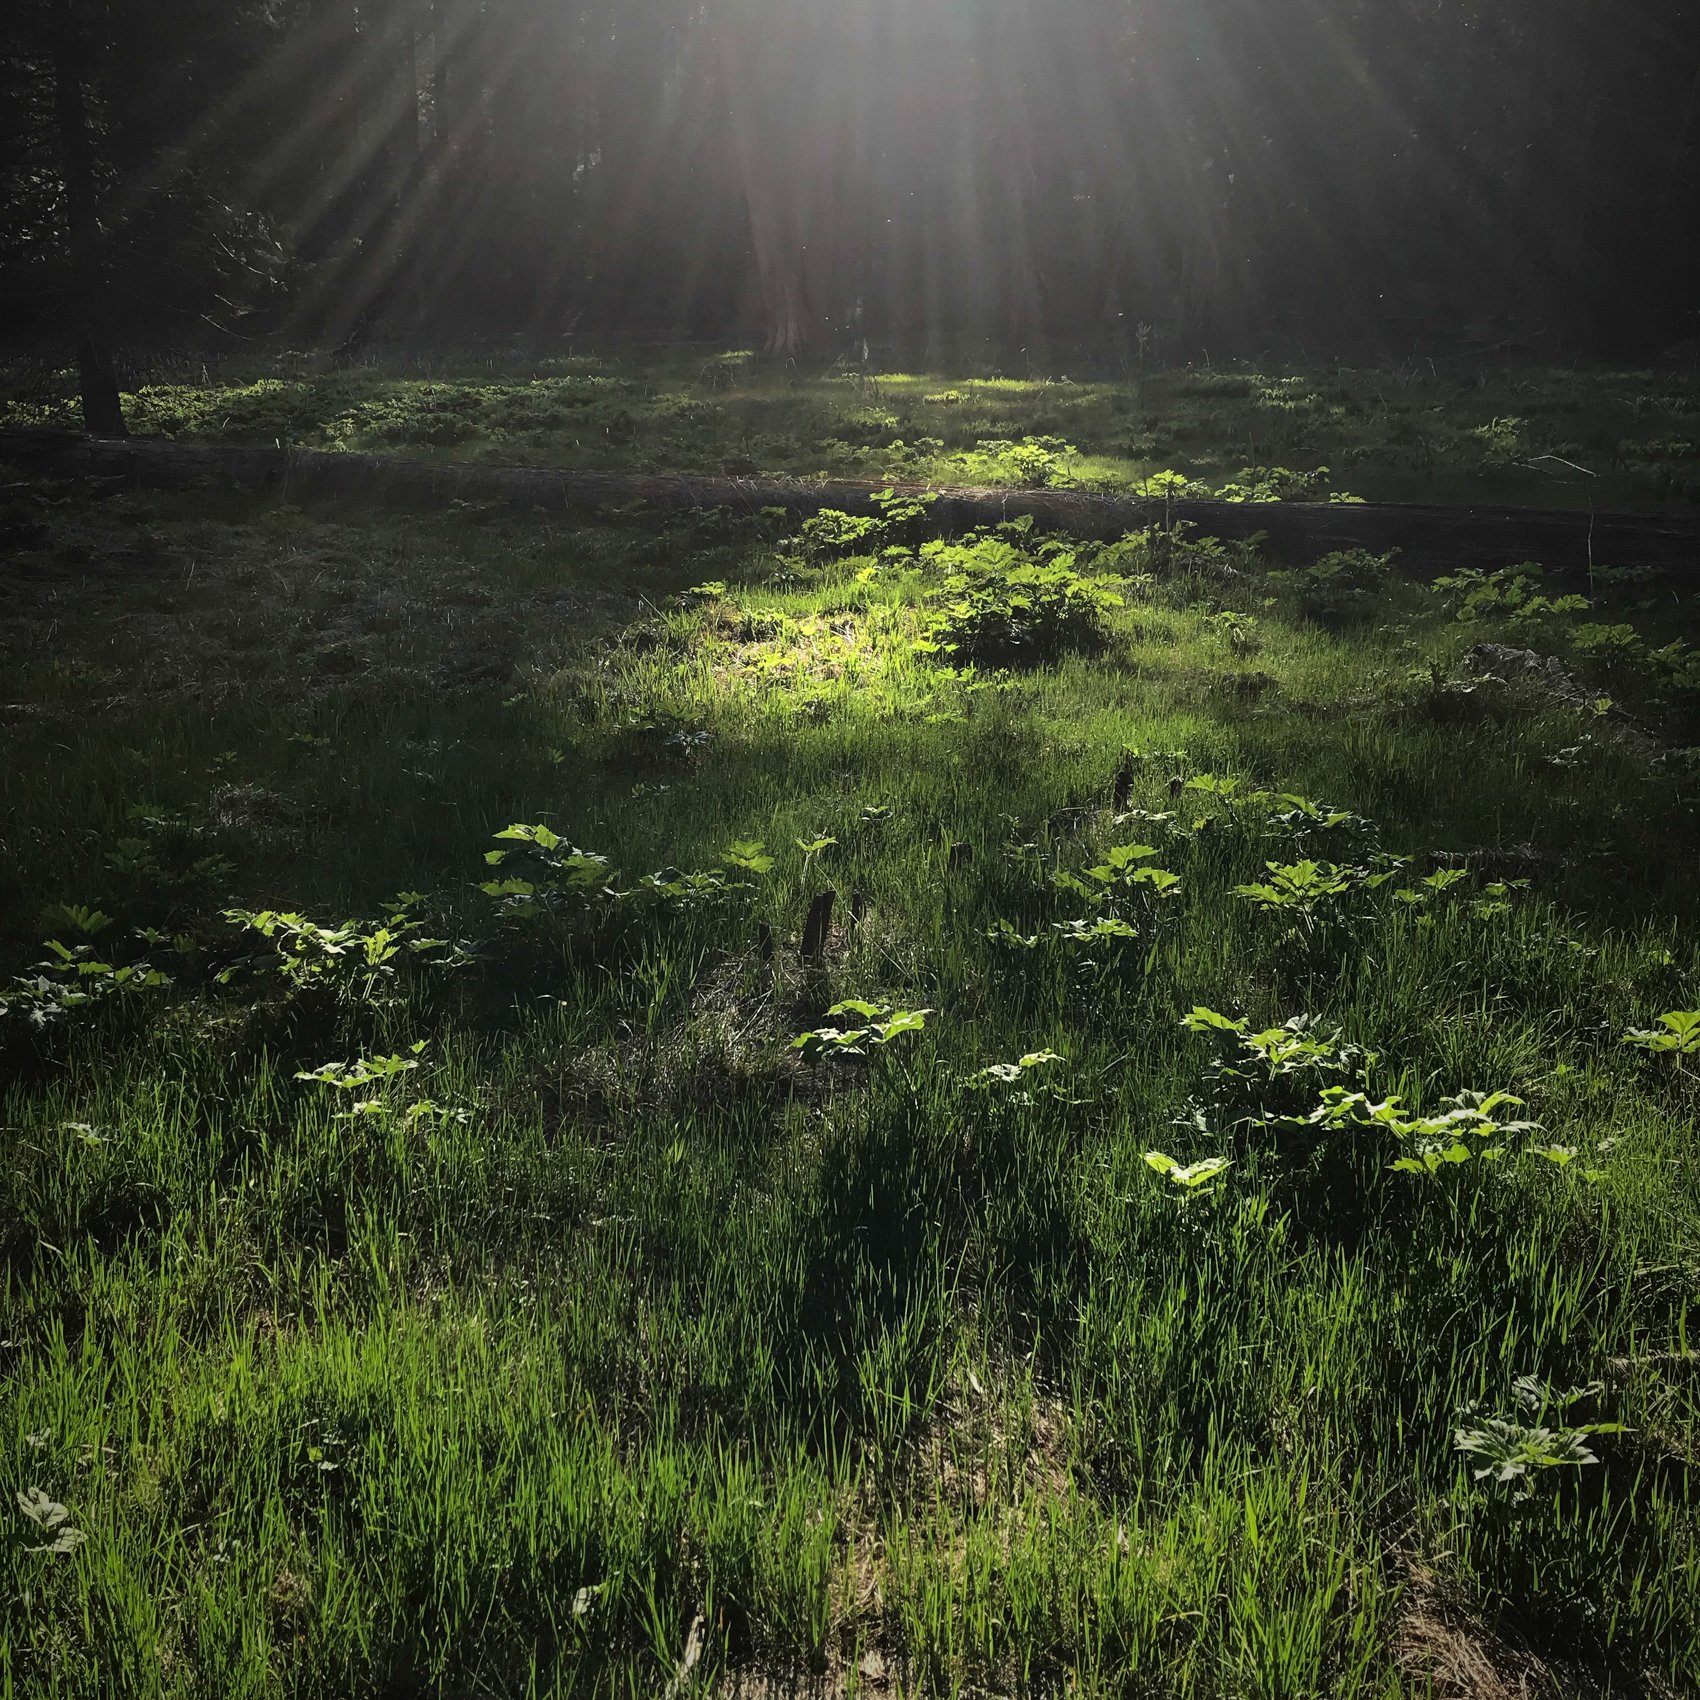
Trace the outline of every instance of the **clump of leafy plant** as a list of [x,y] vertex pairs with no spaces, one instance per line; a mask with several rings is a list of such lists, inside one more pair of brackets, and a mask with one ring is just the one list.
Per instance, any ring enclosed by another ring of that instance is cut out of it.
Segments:
[[1484,1414],[1478,1404],[1467,1405],[1457,1414],[1453,1446],[1470,1460],[1473,1480],[1511,1489],[1514,1504],[1532,1496],[1536,1478],[1554,1469],[1574,1469],[1600,1462],[1590,1443],[1595,1436],[1628,1432],[1625,1425],[1615,1422],[1571,1423],[1564,1419],[1572,1406],[1603,1393],[1602,1382],[1560,1391],[1533,1375],[1524,1375],[1513,1384],[1514,1409],[1508,1414]]
[[1047,435],[1027,436],[1018,440],[988,439],[977,442],[973,450],[956,457],[963,478],[969,482],[1000,486],[1011,485],[1028,488],[1067,487],[1078,482],[1079,450],[1061,438]]
[[1293,592],[1300,615],[1324,627],[1339,628],[1363,623],[1374,617],[1381,606],[1393,560],[1392,554],[1375,554],[1361,548],[1332,552],[1307,567],[1270,572],[1267,581]]
[[[1088,980],[1097,980],[1110,971],[1129,946],[1160,920],[1161,910],[1182,893],[1183,877],[1156,864],[1157,848],[1143,844],[1122,844],[1105,849],[1080,873],[1058,868],[1048,877],[1055,890],[1086,900],[1090,912],[1051,923],[1050,935],[1072,950]],[[1038,938],[1026,939],[1008,921],[1001,921],[989,936],[1006,947],[1037,945]]]
[[721,580],[709,580],[689,587],[679,593],[678,600],[685,605],[712,603],[726,599],[729,595],[729,588],[726,582]]
[[1038,665],[1067,652],[1094,649],[1106,639],[1108,611],[1123,605],[1115,580],[1079,571],[1075,552],[1051,541],[1029,556],[1004,538],[982,535],[963,545],[926,546],[921,553],[931,564],[951,567],[940,591],[930,599],[933,612],[926,634],[915,646],[923,653],[943,652],[959,663],[1003,667]]
[[688,762],[702,753],[712,741],[713,733],[705,727],[691,723],[659,709],[650,708],[629,723],[627,728],[634,758],[647,763]]
[[213,829],[190,812],[162,810],[149,804],[133,805],[125,815],[131,829],[108,839],[103,858],[108,868],[128,884],[163,894],[221,885],[234,871],[234,863],[213,844]]
[[1172,467],[1151,474],[1134,482],[1131,488],[1133,494],[1147,500],[1159,500],[1167,503],[1184,499],[1201,499],[1213,494],[1210,486],[1202,480],[1193,479]]
[[874,493],[871,499],[880,517],[883,540],[889,553],[901,548],[919,546],[932,526],[932,510],[938,499],[935,493],[912,490],[899,491],[889,487]]
[[[780,554],[781,563],[794,571],[852,557],[878,557],[881,562],[909,559],[931,529],[930,513],[937,497],[930,492],[901,491],[889,487],[873,493],[870,500],[875,512],[856,516],[837,509],[824,509],[803,521],[788,552]],[[861,575],[865,581],[874,576],[876,569],[868,568]]]
[[1262,646],[1259,631],[1260,622],[1256,616],[1232,610],[1220,610],[1206,616],[1205,623],[1210,630],[1221,637],[1235,656],[1245,658],[1257,653]]
[[894,434],[892,426],[876,423],[871,433],[873,441],[856,443],[840,438],[825,439],[820,446],[853,468],[880,476],[910,482],[924,482],[934,475],[938,463],[945,453],[945,443],[940,437],[920,436],[908,441]]
[[610,895],[608,858],[572,846],[546,825],[517,823],[493,835],[498,839],[521,847],[515,850],[497,849],[484,853],[487,866],[500,867],[516,862],[525,871],[482,882],[479,889],[494,901],[504,915],[524,917],[577,905],[596,895]]
[[1178,786],[1178,790],[1217,798],[1225,804],[1231,805],[1240,800],[1241,779],[1234,775],[1222,775],[1207,771],[1194,774],[1184,780],[1184,784],[1178,784],[1179,776],[1171,780],[1171,786]]
[[[1088,979],[1100,978],[1107,973],[1126,947],[1140,938],[1139,928],[1123,917],[1113,914],[1098,914],[1052,923],[1052,935],[1078,953],[1078,959]],[[1027,942],[1012,930],[998,937],[998,942],[1008,945],[1017,945]]]
[[295,1078],[346,1103],[346,1107],[335,1112],[334,1120],[401,1130],[469,1122],[474,1112],[468,1106],[446,1104],[399,1090],[406,1083],[415,1079],[429,1042],[420,1039],[409,1046],[405,1052],[365,1054],[350,1060],[337,1060],[295,1073]]
[[[1631,625],[1587,622],[1576,625],[1568,634],[1572,651],[1615,685],[1620,682],[1632,694],[1653,695],[1688,717],[1700,706],[1700,651],[1679,638],[1658,647],[1648,644]],[[1609,697],[1601,697],[1595,704],[1596,714],[1608,714],[1614,705]]]
[[16,1019],[39,1032],[63,1020],[68,1015],[113,998],[171,986],[172,978],[146,961],[115,963],[91,944],[68,945],[51,938],[42,945],[49,954],[30,971],[13,979],[0,993],[0,1020]]
[[1029,952],[1037,950],[1043,941],[1043,934],[1025,933],[1007,917],[1000,917],[985,931],[984,936],[997,947],[1011,952]]
[[1095,557],[1099,571],[1116,572],[1131,586],[1145,588],[1167,580],[1177,581],[1179,597],[1205,584],[1216,585],[1261,566],[1256,539],[1227,540],[1201,535],[1195,522],[1170,518],[1164,523],[1138,529],[1103,547]]
[[487,435],[484,392],[464,386],[425,384],[406,386],[394,394],[359,403],[328,423],[325,434],[333,441],[396,445],[452,447]]
[[332,1061],[310,1070],[298,1071],[295,1076],[297,1080],[344,1092],[387,1087],[401,1077],[419,1068],[419,1055],[426,1049],[426,1041],[418,1041],[411,1048],[410,1054],[399,1053],[361,1057],[351,1061]]
[[[721,854],[724,867],[693,871],[668,868],[640,877],[636,892],[658,899],[663,907],[677,911],[710,907],[750,894],[755,888],[754,881],[769,873],[776,863],[761,840],[738,840]],[[798,841],[807,858],[837,840],[823,838],[812,845]]]
[[1471,429],[1467,434],[1481,445],[1481,463],[1484,467],[1501,468],[1525,460],[1530,452],[1526,440],[1526,421],[1513,415],[1496,416],[1486,424]]
[[855,515],[836,509],[824,509],[805,520],[799,529],[796,543],[805,560],[822,561],[875,553],[884,541],[884,521],[877,516]]
[[[1391,893],[1392,902],[1414,916],[1419,928],[1433,927],[1444,910],[1462,903],[1474,919],[1486,921],[1510,914],[1514,897],[1528,890],[1532,882],[1527,877],[1491,881],[1476,890],[1472,885],[1475,875],[1469,868],[1451,865],[1441,866],[1407,884],[1396,886]],[[1406,864],[1400,859],[1382,857],[1378,874],[1394,878]]]
[[1480,895],[1471,899],[1469,905],[1470,913],[1478,920],[1490,920],[1510,914],[1515,894],[1527,891],[1532,883],[1526,878],[1490,882],[1482,888]]
[[1646,659],[1665,688],[1684,695],[1700,694],[1700,651],[1679,639],[1658,648],[1649,648]]
[[225,910],[226,921],[272,946],[269,955],[256,955],[224,968],[216,978],[227,985],[245,967],[269,967],[279,975],[293,992],[326,994],[340,1000],[375,1004],[385,1001],[399,968],[409,962],[445,967],[468,959],[465,947],[428,933],[414,909],[425,900],[419,893],[405,893],[388,905],[383,921],[348,920],[327,925],[297,912]]
[[1579,657],[1606,666],[1637,662],[1645,653],[1645,643],[1632,625],[1621,623],[1582,622],[1576,625],[1570,633],[1571,648]]
[[1112,846],[1099,853],[1097,860],[1077,875],[1062,869],[1053,875],[1053,882],[1058,888],[1086,898],[1113,911],[1129,905],[1148,911],[1152,900],[1178,898],[1184,883],[1182,877],[1153,861],[1161,852],[1152,845],[1132,843]]
[[1588,611],[1590,600],[1575,593],[1549,597],[1541,587],[1545,569],[1535,563],[1527,562],[1489,571],[1469,567],[1436,579],[1433,586],[1459,623],[1472,624],[1501,620],[1516,628],[1533,629]]
[[1252,904],[1261,911],[1292,918],[1300,935],[1310,937],[1349,918],[1348,900],[1364,881],[1360,869],[1307,859],[1292,864],[1266,863],[1267,880],[1234,885],[1232,894]]
[[87,1539],[86,1534],[69,1522],[70,1512],[64,1504],[55,1500],[37,1485],[26,1490],[20,1489],[15,1496],[18,1508],[40,1538],[39,1544],[22,1549],[28,1554],[61,1557],[74,1553]]
[[1000,1101],[1017,1105],[1032,1105],[1036,1091],[1053,1093],[1057,1090],[1038,1080],[1038,1071],[1049,1071],[1052,1066],[1066,1061],[1059,1053],[1047,1049],[1024,1054],[1015,1061],[988,1065],[967,1076],[964,1083],[969,1089],[994,1094]]
[[1341,1031],[1301,1014],[1276,1027],[1255,1028],[1248,1018],[1231,1018],[1204,1006],[1195,1006],[1180,1022],[1185,1030],[1214,1037],[1218,1049],[1204,1071],[1201,1091],[1188,1118],[1191,1124],[1239,1141],[1260,1134],[1310,1145],[1316,1141],[1318,1126],[1312,1113],[1328,1087],[1357,1088],[1374,1056],[1345,1040]]
[[1362,1092],[1335,1086],[1323,1089],[1321,1102],[1309,1117],[1315,1126],[1331,1130],[1366,1129],[1386,1136],[1399,1153],[1390,1162],[1393,1170],[1432,1179],[1445,1168],[1474,1163],[1491,1163],[1506,1157],[1538,1129],[1534,1122],[1502,1114],[1524,1108],[1524,1101],[1508,1092],[1465,1092],[1444,1100],[1439,1113],[1426,1116],[1409,1113],[1397,1095],[1375,1104]]
[[[1218,1141],[1228,1141],[1290,1189],[1293,1207],[1342,1229],[1380,1189],[1377,1177],[1398,1172],[1432,1184],[1448,1173],[1479,1174],[1505,1159],[1521,1157],[1594,1181],[1604,1173],[1574,1147],[1538,1143],[1539,1125],[1521,1115],[1525,1101],[1509,1092],[1460,1091],[1429,1113],[1412,1111],[1397,1094],[1377,1102],[1365,1091],[1365,1077],[1377,1058],[1344,1041],[1340,1033],[1304,1015],[1262,1031],[1199,1005],[1183,1021],[1184,1028],[1215,1035],[1219,1048],[1180,1124]],[[1605,1140],[1595,1146],[1600,1157],[1615,1141]]]
[[1650,1029],[1635,1029],[1626,1034],[1623,1042],[1651,1053],[1672,1056],[1681,1066],[1685,1058],[1700,1056],[1700,1010],[1667,1012],[1657,1017],[1657,1025]]
[[742,882],[731,880],[719,869],[690,871],[668,868],[640,877],[637,890],[656,898],[665,907],[680,912],[716,905],[738,891],[747,889]]
[[857,999],[847,999],[834,1005],[825,1012],[829,1016],[852,1016],[861,1022],[861,1026],[824,1026],[799,1034],[790,1047],[800,1052],[807,1061],[814,1062],[829,1057],[859,1057],[884,1048],[903,1035],[924,1031],[931,1009],[901,1009]]
[[747,839],[736,841],[723,852],[722,859],[727,865],[759,877],[771,872],[775,864],[775,858],[767,852],[765,843],[760,840]]
[[1454,898],[1460,888],[1468,884],[1472,876],[1469,869],[1453,866],[1435,869],[1412,884],[1396,887],[1392,894],[1393,902],[1417,913],[1419,926],[1433,926],[1438,909]]
[[[1323,847],[1335,853],[1333,861],[1346,854],[1355,856],[1373,852],[1380,834],[1376,823],[1354,812],[1293,793],[1277,793],[1270,796],[1256,795],[1255,804],[1268,807],[1267,826],[1270,834],[1287,838],[1306,855],[1313,855]],[[1247,807],[1255,800],[1247,798]]]

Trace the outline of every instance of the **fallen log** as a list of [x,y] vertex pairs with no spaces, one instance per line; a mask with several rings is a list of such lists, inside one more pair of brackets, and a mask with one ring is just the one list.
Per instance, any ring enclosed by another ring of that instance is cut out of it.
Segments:
[[[1186,524],[1202,535],[1240,541],[1261,535],[1264,554],[1277,561],[1303,564],[1335,550],[1397,551],[1403,564],[1424,569],[1491,568],[1532,560],[1557,573],[1584,574],[1596,565],[1671,569],[1684,573],[1700,569],[1700,520],[1619,512],[1375,504],[1236,503],[1049,489],[985,489],[897,485],[899,493],[933,496],[933,520],[944,535],[1030,515],[1043,527],[1089,538],[1113,538],[1144,527]],[[773,508],[801,518],[831,507],[853,514],[875,513],[874,492],[893,486],[843,481],[582,471],[267,447],[208,445],[153,438],[106,439],[50,430],[0,430],[0,461],[31,470],[169,490],[208,481],[267,492],[297,502],[329,498],[375,500],[415,509],[443,508],[455,503],[494,503],[521,511],[593,511],[642,503],[659,511],[716,508],[751,514]]]

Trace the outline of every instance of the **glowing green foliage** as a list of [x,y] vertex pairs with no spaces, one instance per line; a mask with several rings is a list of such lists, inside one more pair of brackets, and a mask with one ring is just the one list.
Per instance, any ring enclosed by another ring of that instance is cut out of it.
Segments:
[[1653,1029],[1633,1030],[1624,1036],[1623,1042],[1654,1053],[1671,1054],[1680,1058],[1700,1054],[1700,1010],[1667,1012],[1657,1017],[1658,1025]]
[[1145,1163],[1175,1186],[1190,1194],[1200,1193],[1212,1186],[1232,1165],[1233,1159],[1222,1156],[1207,1157],[1185,1166],[1163,1152],[1152,1150],[1144,1154]]
[[829,1016],[855,1016],[864,1024],[857,1027],[824,1027],[805,1032],[792,1041],[791,1048],[800,1051],[807,1060],[812,1062],[828,1056],[863,1056],[870,1050],[880,1049],[906,1034],[918,1033],[926,1028],[930,1009],[896,1009],[889,1005],[851,999],[839,1002],[826,1011]]

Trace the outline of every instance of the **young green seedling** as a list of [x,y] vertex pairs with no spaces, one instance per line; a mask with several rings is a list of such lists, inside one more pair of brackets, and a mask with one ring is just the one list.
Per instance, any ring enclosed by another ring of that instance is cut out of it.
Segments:
[[1187,1195],[1201,1195],[1232,1166],[1233,1159],[1222,1156],[1213,1156],[1201,1159],[1189,1165],[1183,1165],[1163,1152],[1152,1150],[1143,1155],[1146,1164]]
[[1652,1053],[1673,1055],[1679,1060],[1685,1057],[1700,1055],[1700,1010],[1666,1012],[1657,1018],[1658,1026],[1648,1030],[1633,1030],[1625,1035],[1623,1042]]
[[830,1016],[854,1015],[864,1023],[858,1027],[823,1027],[803,1033],[792,1041],[791,1048],[802,1052],[806,1060],[813,1062],[827,1056],[865,1056],[870,1050],[881,1049],[906,1033],[919,1032],[926,1027],[930,1009],[894,1009],[890,1006],[850,998],[834,1005],[826,1013]]

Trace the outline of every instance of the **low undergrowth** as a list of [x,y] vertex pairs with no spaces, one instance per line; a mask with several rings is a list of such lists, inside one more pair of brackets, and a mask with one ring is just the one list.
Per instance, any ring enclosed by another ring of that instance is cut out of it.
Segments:
[[[441,523],[31,489],[32,545],[8,564],[0,889],[0,1450],[9,1462],[0,1679],[15,1694],[926,1692],[1333,1696],[1444,1692],[1455,1663],[1508,1692],[1685,1694],[1700,1683],[1693,1308],[1700,1272],[1691,640],[1664,586],[1624,580],[1550,592],[1532,570],[1426,587],[1365,556],[1275,574],[1251,550],[1163,532],[1079,545],[1015,526],[939,541],[910,504],[777,537],[765,520],[562,527],[468,511]],[[1559,658],[1573,693],[1480,671],[1483,642]]]
[[[1344,490],[1374,500],[1604,507],[1700,501],[1696,451],[1700,394],[1693,376],[1597,370],[1296,369],[1135,370],[1099,360],[1087,368],[1020,362],[1019,374],[972,362],[953,375],[844,365],[778,368],[743,354],[575,353],[517,348],[496,352],[382,350],[350,367],[291,350],[139,371],[126,399],[132,430],[181,438],[674,473],[763,472],[1015,487],[1104,485],[1258,500],[1330,500]],[[77,425],[74,371],[13,391],[0,370],[0,425]]]

